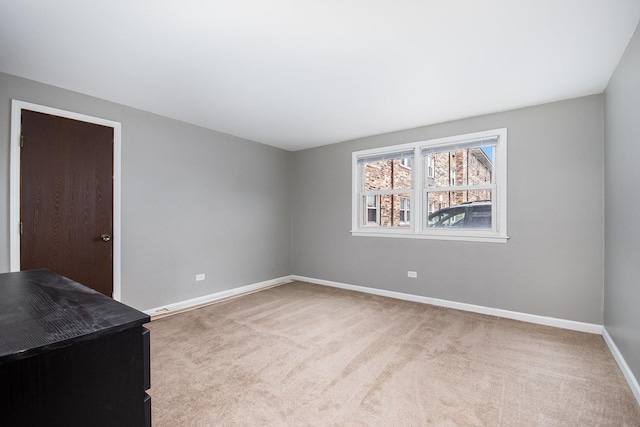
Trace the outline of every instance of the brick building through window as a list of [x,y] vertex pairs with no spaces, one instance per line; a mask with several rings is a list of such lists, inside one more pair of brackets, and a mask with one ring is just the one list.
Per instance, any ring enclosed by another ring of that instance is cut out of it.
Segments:
[[[397,190],[406,189],[411,192],[412,184],[412,158],[398,158],[366,163],[364,177],[366,190]],[[405,194],[381,194],[374,196],[369,196],[367,200],[367,225],[376,225],[386,227],[408,227],[410,223],[410,193]],[[371,213],[375,210],[376,214]]]
[[[424,163],[425,184],[429,189],[427,200],[427,215],[444,208],[474,201],[491,201],[491,190],[483,189],[452,191],[437,191],[438,188],[484,184],[492,183],[493,164],[489,155],[481,148],[474,147],[450,151],[440,152],[422,156]],[[370,162],[365,163],[364,186],[366,190],[395,191],[396,194],[380,194],[367,197],[366,225],[372,225],[386,227],[409,227],[411,219],[410,214],[410,206],[412,183],[412,157],[403,157]],[[407,194],[400,194],[397,190],[407,189]]]
[[[482,148],[468,148],[466,149],[436,153],[427,156],[426,164],[434,167],[427,167],[427,185],[435,190],[439,187],[449,187],[488,184],[492,182],[493,166],[492,160]],[[486,189],[454,191],[439,192],[435,191],[428,192],[428,215],[444,208],[468,202],[492,200],[491,190]],[[433,174],[429,176],[429,170],[433,170]]]

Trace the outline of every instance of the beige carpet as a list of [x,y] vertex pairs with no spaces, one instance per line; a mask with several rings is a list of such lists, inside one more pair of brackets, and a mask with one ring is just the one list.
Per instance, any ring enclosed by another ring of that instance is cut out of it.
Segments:
[[304,283],[295,282],[151,322],[152,416],[155,427],[229,426],[640,426],[640,408],[601,336],[565,330]]

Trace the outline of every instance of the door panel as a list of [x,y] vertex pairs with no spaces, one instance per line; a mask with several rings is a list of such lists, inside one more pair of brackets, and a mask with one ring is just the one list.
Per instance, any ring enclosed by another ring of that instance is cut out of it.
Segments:
[[22,229],[20,245],[21,254],[21,269],[48,268],[111,297],[113,292],[113,249],[112,240],[104,241],[102,235],[112,236],[113,218],[113,128],[28,110],[22,110],[21,188],[20,192]]

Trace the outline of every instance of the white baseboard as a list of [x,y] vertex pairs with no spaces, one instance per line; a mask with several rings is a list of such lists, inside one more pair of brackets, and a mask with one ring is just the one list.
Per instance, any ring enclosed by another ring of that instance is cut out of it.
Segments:
[[153,317],[163,316],[191,309],[229,298],[271,287],[296,280],[316,284],[404,300],[489,315],[549,326],[578,331],[602,335],[603,331],[602,325],[574,321],[506,310],[422,296],[336,282],[295,275],[291,275],[244,286],[175,303],[146,310],[143,312]]
[[602,325],[574,321],[549,317],[510,311],[506,310],[439,299],[373,288],[352,285],[336,282],[293,275],[290,279],[301,281],[333,287],[367,293],[382,296],[398,299],[434,305],[449,308],[472,312],[517,320],[532,323],[572,330],[602,335]]
[[615,343],[611,337],[604,326],[602,335],[613,356],[621,370],[635,397],[640,405],[640,386],[638,382]]
[[222,300],[253,292],[286,283],[292,281],[291,276],[287,276],[239,287],[195,298],[142,311],[146,314],[150,315],[153,319],[158,318],[210,304]]

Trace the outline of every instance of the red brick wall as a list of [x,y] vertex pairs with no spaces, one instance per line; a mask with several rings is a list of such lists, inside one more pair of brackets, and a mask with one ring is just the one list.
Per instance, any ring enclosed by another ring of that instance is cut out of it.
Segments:
[[[384,161],[367,163],[365,167],[365,190],[411,189],[411,169],[401,165],[398,159]],[[400,222],[400,195],[381,195],[379,199],[380,201],[380,225],[387,227],[405,227],[410,224]]]

